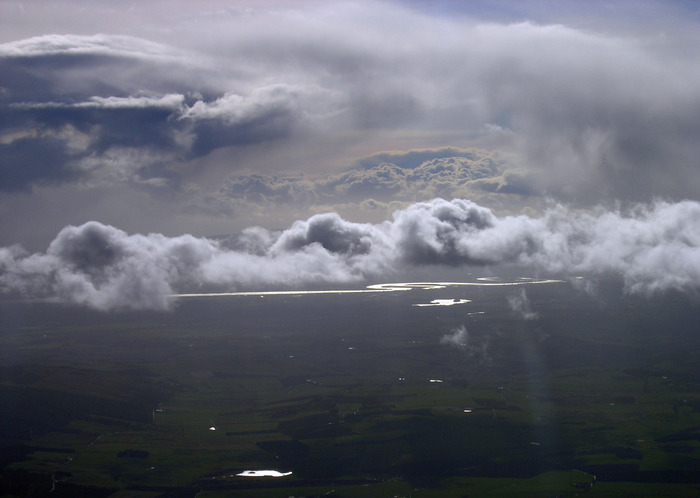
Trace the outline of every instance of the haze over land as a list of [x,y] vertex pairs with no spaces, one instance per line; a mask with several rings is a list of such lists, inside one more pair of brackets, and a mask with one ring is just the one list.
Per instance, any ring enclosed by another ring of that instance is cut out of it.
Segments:
[[61,1],[49,3],[3,3],[0,12],[0,289],[11,296],[53,297],[98,308],[168,308],[171,293],[375,281],[421,268],[496,269],[503,264],[520,266],[537,275],[620,275],[628,292],[698,291],[700,276],[700,146],[700,69],[698,8],[687,2],[591,2],[583,13],[577,2],[371,2],[177,2],[122,3]]

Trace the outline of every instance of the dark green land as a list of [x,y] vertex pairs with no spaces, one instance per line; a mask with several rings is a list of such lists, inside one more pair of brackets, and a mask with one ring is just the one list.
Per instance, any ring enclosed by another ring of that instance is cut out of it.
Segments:
[[[526,320],[508,308],[507,297],[521,292],[515,288],[453,288],[380,294],[195,298],[184,300],[172,313],[102,313],[45,303],[0,303],[0,419],[2,494],[6,496],[358,496],[700,496],[700,305],[694,300],[671,294],[650,299],[622,297],[616,286],[604,287],[595,298],[578,293],[565,283],[526,287],[536,319]],[[292,476],[274,479],[236,477],[245,469],[292,471]],[[463,324],[469,333],[464,346],[441,344],[441,338]],[[448,307],[411,307],[438,298],[468,298],[472,303]]]

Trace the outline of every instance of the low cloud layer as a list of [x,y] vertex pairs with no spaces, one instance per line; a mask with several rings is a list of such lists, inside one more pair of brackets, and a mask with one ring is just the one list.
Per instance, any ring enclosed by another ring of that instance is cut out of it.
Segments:
[[[48,297],[101,309],[130,308],[165,309],[172,305],[172,292],[194,292],[205,289],[250,290],[274,286],[298,288],[315,284],[338,284],[386,277],[418,267],[433,266],[454,267],[457,276],[461,268],[478,266],[519,265],[532,272],[562,275],[592,274],[621,276],[627,292],[649,294],[673,289],[696,294],[700,289],[700,203],[688,201],[673,204],[662,202],[636,206],[626,211],[576,211],[557,205],[540,217],[514,216],[497,217],[488,209],[467,200],[436,200],[414,204],[395,213],[392,220],[377,224],[352,223],[333,213],[316,215],[275,233],[258,227],[245,230],[233,245],[193,236],[168,237],[158,234],[130,235],[118,229],[95,222],[63,228],[44,253],[29,254],[18,246],[0,248],[0,286],[5,293],[34,297]],[[511,306],[528,318],[530,312],[525,295],[515,298]]]

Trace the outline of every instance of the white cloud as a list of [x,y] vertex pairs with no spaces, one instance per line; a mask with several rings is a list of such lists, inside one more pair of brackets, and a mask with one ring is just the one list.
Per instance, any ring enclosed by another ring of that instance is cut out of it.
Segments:
[[96,96],[90,97],[87,101],[74,103],[56,102],[24,102],[12,103],[9,107],[19,109],[48,109],[52,108],[99,109],[133,109],[148,108],[178,110],[182,107],[185,97],[180,94],[167,94],[157,97],[153,96],[105,97]]
[[46,34],[25,39],[8,42],[0,44],[0,57],[41,57],[61,55],[92,55],[117,56],[141,59],[146,58],[175,58],[178,51],[166,45],[131,36],[108,34],[98,34],[89,36],[69,34]]
[[[247,230],[237,249],[228,249],[211,240],[185,236],[169,238],[159,234],[129,235],[118,229],[95,222],[62,230],[44,253],[29,254],[14,246],[0,250],[0,285],[5,291],[49,296],[106,310],[115,307],[166,308],[171,304],[168,295],[175,291],[189,292],[209,286],[229,289],[254,289],[263,286],[302,286],[318,283],[344,283],[386,276],[422,265],[446,265],[453,266],[517,264],[531,271],[573,275],[583,272],[595,275],[621,275],[628,291],[646,294],[674,289],[689,292],[700,291],[700,204],[690,201],[639,206],[629,212],[583,212],[556,207],[539,218],[519,217],[497,217],[488,210],[469,201],[436,199],[430,202],[418,203],[395,213],[394,220],[378,224],[351,223],[332,213],[316,215],[281,232],[270,232],[260,228]],[[527,319],[535,317],[524,294],[511,299],[510,306]]]
[[213,102],[197,101],[190,106],[183,109],[178,117],[182,120],[217,120],[227,125],[243,124],[261,120],[272,119],[281,114],[288,114],[299,126],[318,125],[323,120],[343,112],[343,107],[338,94],[332,90],[314,86],[289,85],[285,84],[276,84],[256,88],[248,95],[242,95],[231,93],[227,93]]

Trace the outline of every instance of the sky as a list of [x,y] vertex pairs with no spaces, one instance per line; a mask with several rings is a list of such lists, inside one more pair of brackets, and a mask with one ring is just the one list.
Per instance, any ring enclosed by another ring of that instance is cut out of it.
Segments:
[[283,1],[72,1],[0,2],[0,292],[27,297],[48,297],[101,309],[171,307],[170,294],[210,289],[233,290],[372,282],[420,268],[491,271],[501,265],[518,265],[538,274],[620,275],[628,292],[698,291],[700,286],[700,51],[700,8],[696,2],[450,1],[343,2]]

